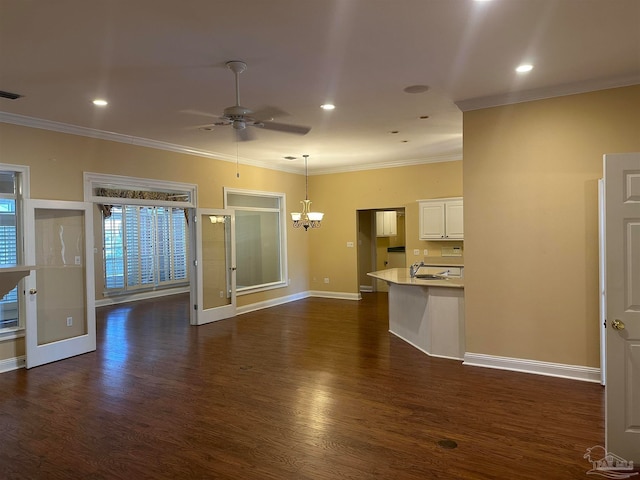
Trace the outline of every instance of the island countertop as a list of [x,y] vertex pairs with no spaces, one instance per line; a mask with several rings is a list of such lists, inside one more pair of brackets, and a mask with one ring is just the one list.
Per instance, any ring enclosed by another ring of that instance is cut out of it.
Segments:
[[409,273],[409,268],[393,268],[367,273],[367,275],[382,281],[399,285],[411,285],[429,287],[435,287],[464,288],[464,282],[462,278],[447,277],[442,279],[423,279],[411,277]]

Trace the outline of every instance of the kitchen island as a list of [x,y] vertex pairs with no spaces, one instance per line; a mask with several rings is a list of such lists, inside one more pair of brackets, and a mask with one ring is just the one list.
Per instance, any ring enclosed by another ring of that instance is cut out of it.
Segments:
[[464,358],[464,284],[462,278],[425,279],[411,277],[408,268],[393,268],[369,273],[367,275],[386,282],[389,286],[389,331],[425,353],[429,355],[460,360]]

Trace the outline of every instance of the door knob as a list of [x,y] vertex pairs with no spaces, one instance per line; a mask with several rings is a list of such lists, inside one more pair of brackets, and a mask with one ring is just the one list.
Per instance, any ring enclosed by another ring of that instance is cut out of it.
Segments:
[[32,288],[32,289],[29,290],[29,293],[32,294],[32,295],[37,293],[37,290]]
[[625,328],[625,323],[617,319],[614,319],[611,324],[612,328],[616,329],[617,330],[624,330]]

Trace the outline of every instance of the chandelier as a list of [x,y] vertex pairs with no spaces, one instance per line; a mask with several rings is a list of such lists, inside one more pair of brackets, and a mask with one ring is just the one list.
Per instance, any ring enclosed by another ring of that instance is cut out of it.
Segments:
[[311,202],[308,198],[308,179],[307,162],[309,155],[303,155],[305,162],[305,200],[301,201],[302,207],[302,212],[292,212],[291,215],[294,228],[304,227],[305,231],[309,228],[319,228],[324,214],[320,212],[311,212],[310,209]]

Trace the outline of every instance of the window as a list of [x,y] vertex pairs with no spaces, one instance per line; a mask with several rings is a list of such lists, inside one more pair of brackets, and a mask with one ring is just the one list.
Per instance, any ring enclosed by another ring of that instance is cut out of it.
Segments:
[[[19,227],[20,223],[17,214],[17,208],[19,204],[19,196],[21,175],[20,171],[14,171],[0,170],[0,264],[5,265],[17,264],[21,263],[21,255],[18,249],[20,231]],[[20,316],[20,305],[18,293],[18,285],[0,299],[0,329],[13,329],[21,327]],[[12,167],[8,165],[2,165],[3,168]]]
[[103,218],[105,287],[107,291],[126,291],[145,288],[168,287],[188,281],[188,228],[184,208],[117,205],[112,205],[110,209],[110,215]]
[[84,197],[85,201],[96,203],[102,212],[105,283],[107,293],[115,293],[146,289],[166,288],[189,282],[189,226],[185,213],[197,205],[197,186],[193,184],[84,172]]
[[260,192],[229,189],[225,188],[225,207],[235,211],[236,273],[237,290],[238,294],[286,286],[288,277],[286,260],[285,195],[281,193]]

